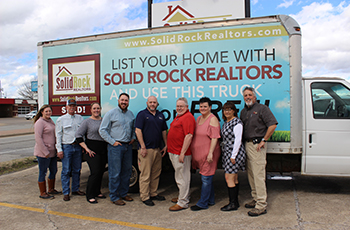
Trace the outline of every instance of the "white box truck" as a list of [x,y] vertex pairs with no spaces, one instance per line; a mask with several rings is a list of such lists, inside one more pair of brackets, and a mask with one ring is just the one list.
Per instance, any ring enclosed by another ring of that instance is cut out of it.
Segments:
[[151,95],[157,96],[160,104],[158,109],[163,112],[169,124],[174,119],[176,99],[183,96],[189,100],[190,110],[197,118],[199,114],[199,99],[205,95],[214,101],[212,112],[222,121],[222,105],[227,101],[233,101],[240,111],[244,106],[242,89],[248,85],[256,89],[258,101],[269,106],[279,123],[275,132],[268,144],[268,169],[276,171],[300,171],[304,174],[350,176],[350,152],[347,148],[350,138],[350,83],[340,78],[302,78],[301,61],[301,31],[297,22],[291,17],[284,15],[273,16],[202,23],[128,31],[43,42],[38,43],[38,77],[39,105],[50,104],[56,117],[65,113],[65,101],[70,98],[75,98],[78,103],[78,114],[89,115],[91,102],[101,102],[103,114],[117,105],[118,94],[126,91],[130,96],[130,108],[135,115],[146,106],[146,98]]

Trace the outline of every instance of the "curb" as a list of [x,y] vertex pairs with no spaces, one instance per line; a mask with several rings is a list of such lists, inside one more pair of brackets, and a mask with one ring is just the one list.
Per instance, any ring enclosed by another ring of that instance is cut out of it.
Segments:
[[0,138],[5,137],[18,136],[25,135],[34,134],[34,132],[25,132],[21,133],[14,133],[4,134],[0,134]]

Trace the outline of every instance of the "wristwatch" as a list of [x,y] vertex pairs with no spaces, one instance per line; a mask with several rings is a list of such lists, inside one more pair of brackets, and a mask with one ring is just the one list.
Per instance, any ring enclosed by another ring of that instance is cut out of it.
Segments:
[[261,141],[266,142],[266,141],[263,137]]

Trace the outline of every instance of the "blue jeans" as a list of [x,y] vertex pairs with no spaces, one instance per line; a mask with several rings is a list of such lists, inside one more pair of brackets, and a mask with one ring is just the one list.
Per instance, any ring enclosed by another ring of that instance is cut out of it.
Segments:
[[64,156],[61,161],[62,161],[62,170],[61,175],[62,191],[64,195],[68,195],[70,192],[70,174],[72,174],[72,192],[75,192],[79,190],[80,184],[80,175],[82,160],[82,150],[79,144],[72,145],[70,144],[63,144],[62,147],[64,155]]
[[206,209],[208,208],[208,204],[213,205],[215,204],[214,189],[213,182],[212,184],[213,176],[205,176],[201,175],[202,185],[201,191],[201,195],[200,199],[197,203],[196,205],[202,208]]
[[47,169],[49,169],[50,173],[48,178],[51,179],[55,179],[55,178],[57,171],[57,157],[47,158],[39,157],[37,156],[39,171],[38,182],[44,182],[46,177]]
[[118,200],[122,197],[126,196],[129,189],[129,186],[132,169],[132,145],[126,144],[115,146],[108,144],[108,166],[109,182],[110,198],[112,202]]

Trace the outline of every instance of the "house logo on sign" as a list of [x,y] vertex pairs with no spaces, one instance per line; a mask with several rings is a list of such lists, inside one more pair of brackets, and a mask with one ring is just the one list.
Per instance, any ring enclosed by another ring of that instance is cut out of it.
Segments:
[[173,6],[169,5],[171,6],[168,6],[169,11],[165,18],[161,21],[163,21],[167,23],[163,25],[165,26],[169,26],[170,24],[168,23],[176,23],[183,24],[187,24],[187,22],[191,20],[194,23],[198,22],[197,21],[193,19],[195,19],[194,15],[193,15],[182,7],[183,6],[178,5],[172,9]]
[[165,22],[164,26],[174,25],[175,24],[183,24],[200,22],[204,22],[204,21],[209,19],[226,20],[226,17],[229,17],[233,15],[224,15],[208,17],[203,17],[197,18],[187,10],[185,9],[180,5],[178,5],[173,8],[172,4],[171,6],[168,6],[168,14],[164,17],[162,21]]
[[[73,73],[70,69],[74,66],[68,66],[68,64],[64,65],[66,66],[60,65],[58,65],[54,66],[54,71],[56,72],[55,76],[54,87],[54,95],[56,94],[69,93],[80,93],[82,92],[93,93],[94,89],[93,90],[92,84],[94,83],[94,79],[92,77],[92,73],[79,73],[73,74]],[[85,65],[90,65],[86,61]]]
[[165,26],[187,24],[211,21],[228,20],[228,19],[245,18],[245,2],[250,0],[181,0],[179,1],[175,1],[158,3],[152,4],[152,27],[160,27]]

